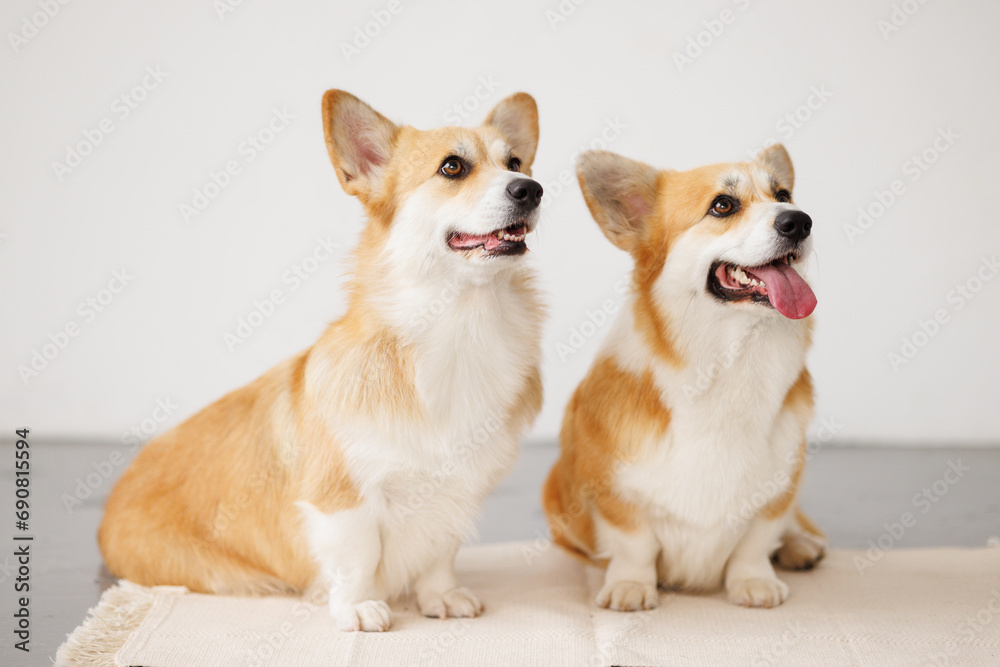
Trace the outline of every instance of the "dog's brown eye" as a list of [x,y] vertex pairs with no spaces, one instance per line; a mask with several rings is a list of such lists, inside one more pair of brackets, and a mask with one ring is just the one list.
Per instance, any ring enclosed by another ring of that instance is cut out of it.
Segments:
[[786,190],[779,190],[775,195],[775,199],[779,202],[784,203],[788,203],[791,201],[791,197],[790,193]]
[[507,167],[509,171],[516,172],[520,172],[521,162],[518,158],[511,158],[508,162]]
[[450,178],[454,178],[460,176],[464,170],[464,166],[460,159],[454,158],[448,158],[441,166],[440,171],[442,174]]
[[732,214],[738,210],[739,205],[737,201],[730,197],[725,195],[721,195],[713,201],[709,213],[716,217],[726,217]]

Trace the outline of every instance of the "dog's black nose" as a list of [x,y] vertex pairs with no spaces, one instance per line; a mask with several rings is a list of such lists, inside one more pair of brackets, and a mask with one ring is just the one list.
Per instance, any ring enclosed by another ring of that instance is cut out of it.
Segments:
[[542,186],[537,182],[531,179],[525,178],[520,178],[512,181],[507,186],[506,191],[511,198],[523,206],[529,209],[533,209],[539,205],[543,192]]
[[775,220],[774,226],[778,233],[796,243],[800,242],[809,236],[812,225],[811,217],[807,214],[798,210],[786,210],[779,214]]

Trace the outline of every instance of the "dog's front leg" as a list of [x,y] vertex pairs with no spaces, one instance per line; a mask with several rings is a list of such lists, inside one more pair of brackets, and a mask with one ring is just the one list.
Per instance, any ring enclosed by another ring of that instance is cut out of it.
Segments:
[[758,516],[751,521],[746,531],[730,557],[726,568],[725,583],[729,601],[735,604],[751,607],[774,607],[780,605],[788,597],[788,586],[776,576],[770,557],[780,542],[780,538],[785,527],[785,517],[775,520],[765,519]]
[[656,563],[660,550],[660,545],[653,531],[643,523],[634,530],[626,531],[613,526],[599,516],[595,516],[601,555],[606,555],[609,559],[604,585],[597,595],[596,601],[599,606],[620,611],[648,610],[659,606]]
[[329,590],[329,610],[338,627],[345,631],[363,631],[380,632],[389,629],[391,622],[391,612],[385,600],[381,599],[375,581],[375,575],[381,556],[382,545],[377,521],[364,506],[324,514],[311,503],[298,503],[303,513],[309,545],[319,565],[322,583]]
[[456,544],[416,579],[414,586],[417,602],[421,612],[424,616],[440,618],[455,617],[474,617],[480,614],[484,608],[473,592],[467,588],[459,586],[454,570],[454,561],[458,548]]

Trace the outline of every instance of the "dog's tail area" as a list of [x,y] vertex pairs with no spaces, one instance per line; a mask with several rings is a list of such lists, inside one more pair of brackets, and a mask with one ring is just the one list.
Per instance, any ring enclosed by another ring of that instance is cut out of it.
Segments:
[[572,554],[590,563],[594,563],[592,556],[594,549],[594,529],[589,502],[584,498],[575,498],[565,483],[565,478],[561,471],[562,458],[553,467],[543,488],[543,504],[554,542]]

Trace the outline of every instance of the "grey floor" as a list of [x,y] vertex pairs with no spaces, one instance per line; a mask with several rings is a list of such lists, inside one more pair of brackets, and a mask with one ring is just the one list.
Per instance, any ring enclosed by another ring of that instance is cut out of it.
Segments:
[[[810,458],[800,504],[828,534],[834,548],[867,548],[909,512],[917,521],[898,541],[893,538],[893,548],[945,546],[981,547],[1000,540],[1000,449],[890,449],[829,446]],[[112,580],[102,567],[94,536],[105,498],[124,465],[108,464],[110,454],[122,446],[87,443],[32,443],[31,505],[31,571],[30,576],[31,654],[12,649],[12,617],[15,600],[14,584],[17,573],[12,539],[0,552],[0,616],[8,627],[0,627],[0,665],[48,665],[65,636],[76,627]],[[539,444],[526,447],[516,470],[487,501],[479,527],[480,542],[533,539],[547,534],[539,502],[539,489],[558,451],[554,445]],[[13,445],[4,443],[0,460],[0,494],[9,513],[8,540],[17,532],[14,527]]]

